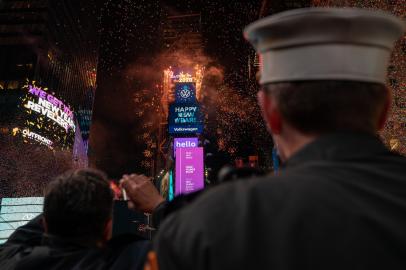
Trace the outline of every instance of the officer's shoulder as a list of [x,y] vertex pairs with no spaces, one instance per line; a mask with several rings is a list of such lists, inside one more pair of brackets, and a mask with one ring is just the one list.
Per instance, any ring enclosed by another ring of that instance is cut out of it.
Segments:
[[305,198],[308,196],[317,196],[319,192],[323,197],[323,190],[329,184],[316,174],[304,174],[302,170],[293,170],[287,173],[279,175],[269,175],[247,179],[243,179],[221,185],[206,192],[197,199],[191,206],[189,210],[195,212],[208,213],[213,216],[224,211],[231,211],[239,206],[243,206],[256,201],[266,200],[270,203],[288,200],[293,196],[297,198]]

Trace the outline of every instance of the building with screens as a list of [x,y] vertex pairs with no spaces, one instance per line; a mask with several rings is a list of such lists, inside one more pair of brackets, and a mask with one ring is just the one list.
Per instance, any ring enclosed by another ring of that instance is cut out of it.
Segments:
[[[0,105],[1,114],[0,124],[3,128],[1,133],[12,133],[12,128],[21,127],[27,119],[21,113],[21,100],[27,93],[28,87],[33,86],[39,87],[68,106],[77,118],[84,136],[84,141],[88,138],[89,113],[92,109],[93,101],[88,98],[94,96],[97,63],[98,43],[97,31],[98,23],[97,18],[98,16],[94,1],[48,1],[44,0],[16,1],[0,1]],[[74,134],[67,133],[65,141],[61,142],[55,142],[55,145],[65,148],[73,148]],[[40,136],[50,135],[45,133]]]
[[163,53],[167,66],[162,72],[163,77],[161,84],[160,117],[160,123],[158,131],[157,142],[159,149],[157,153],[155,162],[157,171],[162,169],[169,168],[171,163],[168,159],[168,153],[170,142],[168,135],[168,124],[167,124],[169,109],[169,105],[175,101],[175,83],[183,83],[192,82],[196,84],[196,97],[199,101],[201,97],[201,87],[205,68],[202,59],[204,44],[202,36],[202,17],[200,12],[193,12],[181,14],[172,14],[171,10],[166,10],[164,22],[162,30],[163,42]]
[[[86,152],[92,113],[93,100],[96,83],[96,72],[98,60],[98,52],[99,4],[97,0],[86,1],[72,0],[29,0],[25,1],[5,0],[0,2],[0,197],[11,196],[28,196],[41,194],[41,187],[54,176],[62,171],[70,168],[78,159],[80,164],[88,164],[83,159]],[[34,183],[33,189],[23,188]],[[16,188],[19,184],[22,188]]]

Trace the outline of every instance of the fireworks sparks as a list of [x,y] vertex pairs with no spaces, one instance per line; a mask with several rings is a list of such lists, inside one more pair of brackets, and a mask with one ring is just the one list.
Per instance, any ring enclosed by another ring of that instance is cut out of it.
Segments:
[[197,64],[193,67],[194,71],[194,74],[191,74],[182,70],[182,67],[180,67],[181,71],[178,73],[176,75],[171,66],[163,71],[163,91],[161,101],[162,105],[164,109],[165,116],[167,117],[168,113],[168,104],[174,101],[175,97],[174,89],[175,83],[180,82],[191,82],[195,83],[196,87],[196,97],[199,102],[202,96],[202,85],[204,74],[204,66]]
[[[380,134],[383,140],[391,150],[398,152],[406,156],[406,35],[396,43],[391,59],[388,71],[388,79],[387,86],[392,91],[393,99],[391,110],[391,113],[383,131]],[[318,0],[313,2],[314,6],[329,7],[353,7],[380,10],[382,10],[403,18],[406,16],[406,11],[404,1],[365,0],[353,0],[349,1],[331,0]]]

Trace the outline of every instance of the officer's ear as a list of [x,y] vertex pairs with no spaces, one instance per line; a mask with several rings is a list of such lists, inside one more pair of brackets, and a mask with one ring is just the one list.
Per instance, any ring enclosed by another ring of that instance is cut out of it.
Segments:
[[48,226],[44,216],[43,216],[41,220],[42,225],[44,229],[44,232],[47,233],[48,233]]
[[110,218],[106,223],[104,228],[103,235],[103,242],[106,242],[111,239],[112,235],[112,218]]
[[273,134],[276,135],[280,134],[282,130],[282,119],[275,99],[270,95],[265,92],[265,90],[260,90],[262,91],[259,91],[257,96],[259,105],[261,109],[262,116],[266,124],[268,131]]
[[379,117],[378,121],[378,130],[382,130],[384,127],[390,110],[392,101],[392,93],[386,86],[386,99],[385,104]]

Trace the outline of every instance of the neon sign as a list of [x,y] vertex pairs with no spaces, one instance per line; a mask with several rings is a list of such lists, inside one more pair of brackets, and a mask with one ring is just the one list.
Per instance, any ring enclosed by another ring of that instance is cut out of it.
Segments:
[[176,158],[176,149],[179,148],[191,148],[198,147],[198,138],[196,137],[191,137],[187,138],[174,138],[173,147],[174,151],[174,155]]

